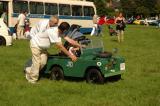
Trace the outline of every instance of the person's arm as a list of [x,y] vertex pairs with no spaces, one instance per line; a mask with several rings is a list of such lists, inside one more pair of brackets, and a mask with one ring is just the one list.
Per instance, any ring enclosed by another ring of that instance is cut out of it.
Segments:
[[116,17],[114,23],[117,24],[117,19]]
[[126,23],[126,21],[124,17],[123,18],[123,22]]
[[21,14],[20,13],[17,19],[17,25],[18,25],[21,18]]
[[67,36],[65,36],[64,39],[70,43],[70,44],[74,46],[82,48],[81,47],[83,46],[81,45],[76,41],[72,39]]
[[71,60],[75,62],[76,60],[77,62],[77,57],[74,55],[68,52],[66,48],[64,47],[62,43],[58,42],[56,43],[55,43],[58,48],[59,49],[64,52],[67,56],[71,58]]
[[95,33],[95,29],[96,29],[94,25],[93,27],[90,35],[93,36]]

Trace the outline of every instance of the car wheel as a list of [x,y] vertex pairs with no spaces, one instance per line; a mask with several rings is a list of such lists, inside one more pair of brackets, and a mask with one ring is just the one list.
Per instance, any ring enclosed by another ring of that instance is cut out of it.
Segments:
[[92,83],[103,84],[104,82],[104,78],[100,72],[99,70],[95,69],[92,69],[88,70],[86,77],[87,84],[88,83]]
[[64,75],[62,69],[60,67],[56,66],[51,69],[51,74],[50,79],[53,80],[63,80],[64,79]]
[[0,47],[2,45],[6,45],[6,41],[4,37],[0,36]]

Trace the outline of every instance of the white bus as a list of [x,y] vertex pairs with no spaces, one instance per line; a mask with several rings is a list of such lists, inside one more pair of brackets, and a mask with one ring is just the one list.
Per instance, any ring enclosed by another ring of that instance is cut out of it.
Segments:
[[84,1],[74,0],[0,0],[0,15],[1,15],[3,11],[7,10],[8,14],[8,19],[7,23],[11,31],[12,32],[15,25],[17,21],[17,18],[20,12],[23,11],[27,11],[29,15],[31,25],[29,26],[31,27],[40,20],[43,19],[49,19],[51,15],[58,15],[60,19],[60,22],[65,21],[71,24],[77,24],[81,26],[82,26],[80,30],[82,33],[87,33],[91,32],[93,24],[92,17],[96,14],[96,10],[95,6],[93,2]]

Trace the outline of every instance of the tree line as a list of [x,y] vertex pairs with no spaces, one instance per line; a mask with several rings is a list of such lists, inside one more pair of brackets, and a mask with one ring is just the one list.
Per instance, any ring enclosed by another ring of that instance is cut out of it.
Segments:
[[[107,15],[113,15],[115,14],[115,10],[121,11],[122,12],[127,16],[129,17],[132,16],[140,15],[144,17],[155,16],[160,14],[160,0],[88,0],[86,1],[91,1],[95,3],[97,10],[97,14],[100,15],[104,14]],[[114,5],[110,7],[107,7],[107,3],[111,3]]]

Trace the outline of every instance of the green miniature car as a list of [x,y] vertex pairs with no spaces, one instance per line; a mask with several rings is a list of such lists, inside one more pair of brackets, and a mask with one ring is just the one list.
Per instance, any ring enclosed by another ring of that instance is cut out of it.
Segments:
[[58,54],[59,55],[50,55],[48,58],[48,59],[44,73],[50,74],[50,78],[53,80],[61,80],[65,78],[63,77],[74,77],[85,78],[88,83],[104,83],[106,77],[116,76],[117,78],[121,78],[121,74],[125,71],[125,59],[119,56],[113,55],[112,53],[103,51],[103,43],[100,41],[92,41],[88,39],[87,40],[83,40],[82,44],[86,44],[87,45],[86,48],[81,48],[79,51],[78,59],[76,62],[72,62],[67,56]]

